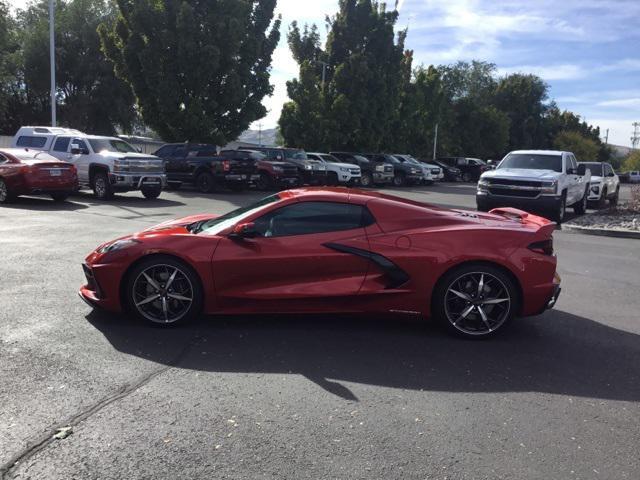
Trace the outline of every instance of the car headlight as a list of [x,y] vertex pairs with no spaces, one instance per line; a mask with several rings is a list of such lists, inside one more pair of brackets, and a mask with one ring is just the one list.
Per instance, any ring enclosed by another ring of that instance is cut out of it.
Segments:
[[322,165],[319,165],[316,167],[318,171],[324,171],[326,170],[326,166]]
[[559,181],[555,180],[554,181],[550,181],[542,182],[541,187],[541,192],[544,194],[556,194],[557,192],[557,188],[558,182]]
[[304,167],[305,170],[312,170],[312,165],[308,164],[305,164]]
[[115,159],[114,162],[114,173],[119,173],[126,172],[130,171],[131,165],[129,160],[121,159]]
[[340,167],[340,171],[342,172],[349,173],[350,169],[345,167]]
[[598,183],[591,183],[590,186],[592,192],[597,194],[598,193],[600,188],[600,184]]
[[102,247],[98,250],[98,253],[103,254],[105,253],[124,249],[140,243],[138,240],[132,239],[124,239],[122,240],[117,240],[113,242],[107,244]]
[[484,192],[488,191],[488,186],[489,188],[490,183],[488,179],[480,178],[477,185],[478,191]]

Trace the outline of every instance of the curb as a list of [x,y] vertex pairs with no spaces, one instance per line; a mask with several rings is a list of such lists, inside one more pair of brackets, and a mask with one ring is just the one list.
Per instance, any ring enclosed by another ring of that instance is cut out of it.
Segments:
[[627,238],[640,239],[640,232],[620,230],[602,229],[578,226],[574,225],[562,224],[561,230],[576,233],[591,235],[604,236],[620,238]]

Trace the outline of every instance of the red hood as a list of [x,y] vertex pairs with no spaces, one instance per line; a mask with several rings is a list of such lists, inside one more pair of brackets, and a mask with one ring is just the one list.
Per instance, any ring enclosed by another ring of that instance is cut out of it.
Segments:
[[154,226],[148,228],[143,231],[146,232],[164,230],[171,229],[177,227],[183,227],[192,223],[205,220],[210,220],[218,217],[218,215],[206,214],[200,214],[184,217],[179,219],[169,220]]

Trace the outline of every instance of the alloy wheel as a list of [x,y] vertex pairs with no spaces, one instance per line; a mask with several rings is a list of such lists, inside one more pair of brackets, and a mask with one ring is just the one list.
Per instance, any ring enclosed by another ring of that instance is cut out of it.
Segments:
[[94,189],[97,197],[100,198],[104,198],[106,195],[106,184],[104,178],[100,176],[94,180]]
[[4,202],[7,200],[8,196],[8,191],[5,182],[2,180],[0,180],[0,202]]
[[486,272],[470,272],[462,275],[451,282],[446,291],[444,301],[444,308],[447,319],[454,328],[467,335],[480,336],[489,334],[501,327],[509,317],[512,301],[508,288],[498,277]]
[[147,319],[155,323],[168,324],[177,322],[188,313],[194,301],[194,291],[193,286],[186,273],[176,266],[163,264],[155,264],[142,271],[134,281],[131,294],[133,304],[140,314]]

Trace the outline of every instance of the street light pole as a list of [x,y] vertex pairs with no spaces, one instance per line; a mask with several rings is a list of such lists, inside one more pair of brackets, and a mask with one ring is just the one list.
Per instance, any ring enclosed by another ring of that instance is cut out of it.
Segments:
[[54,5],[54,0],[49,0],[49,4],[50,40],[50,76],[51,118],[51,126],[56,128],[56,91],[55,68],[55,50],[54,27],[55,22]]
[[433,156],[433,160],[437,159],[436,158],[437,149],[438,133],[438,123],[436,123],[435,128],[434,141]]

